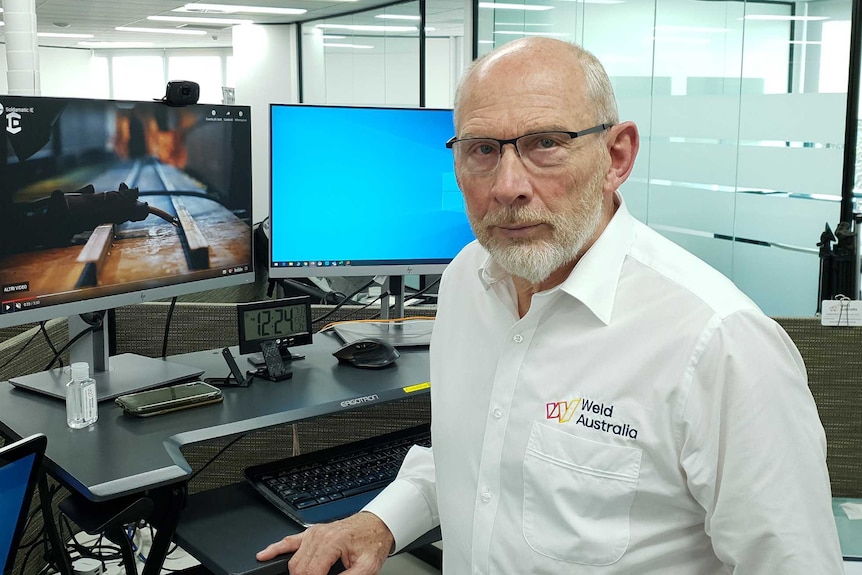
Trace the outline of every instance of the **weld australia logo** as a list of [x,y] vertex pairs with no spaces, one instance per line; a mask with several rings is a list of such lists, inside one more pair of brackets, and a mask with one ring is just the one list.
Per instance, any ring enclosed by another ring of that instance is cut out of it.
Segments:
[[546,419],[556,419],[560,423],[568,423],[574,419],[575,424],[620,436],[637,440],[638,430],[628,424],[621,424],[613,422],[614,412],[614,405],[596,402],[586,398],[577,398],[574,399],[546,403]]

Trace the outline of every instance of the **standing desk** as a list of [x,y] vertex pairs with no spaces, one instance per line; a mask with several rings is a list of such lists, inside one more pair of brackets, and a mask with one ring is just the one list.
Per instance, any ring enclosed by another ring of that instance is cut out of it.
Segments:
[[[258,499],[243,485],[209,494],[198,494],[203,505],[189,505],[189,528],[176,532],[186,504],[186,486],[192,473],[180,450],[185,445],[410,397],[428,392],[429,369],[427,349],[405,349],[395,365],[379,370],[362,370],[338,363],[331,354],[340,342],[328,334],[315,334],[312,345],[295,348],[307,358],[292,363],[293,378],[276,383],[256,378],[248,388],[223,387],[224,402],[147,418],[128,416],[114,402],[99,403],[99,421],[88,429],[74,430],[67,428],[64,402],[0,382],[0,432],[13,440],[39,431],[49,437],[44,469],[61,483],[98,508],[100,504],[148,494],[156,497],[158,512],[153,522],[158,530],[142,575],[158,575],[174,534],[192,554],[210,549],[211,532],[200,542],[195,527],[212,520],[205,512],[213,504],[226,511],[232,505],[248,507],[248,525],[257,525],[267,544],[301,528],[286,518],[278,517],[262,498]],[[171,361],[203,369],[206,377],[225,377],[229,371],[219,349],[169,357]],[[219,572],[244,572],[258,566],[252,554],[244,564],[225,568],[215,560],[201,562]],[[285,573],[286,558],[267,563],[265,571]],[[234,547],[244,536],[240,533],[223,534]],[[232,349],[241,368],[249,364]],[[258,521],[259,514],[271,518],[272,522]]]

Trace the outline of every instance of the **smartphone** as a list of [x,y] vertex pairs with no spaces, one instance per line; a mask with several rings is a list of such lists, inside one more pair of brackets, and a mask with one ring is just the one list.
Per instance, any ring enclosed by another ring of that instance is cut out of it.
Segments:
[[201,380],[119,396],[115,400],[117,404],[121,406],[126,413],[141,417],[145,417],[218,402],[223,400],[222,392],[217,388]]
[[244,375],[237,364],[229,348],[225,347],[221,352],[231,372],[231,376],[224,378],[205,378],[204,381],[213,385],[235,386],[242,387],[247,387],[253,379],[251,375],[247,374]]

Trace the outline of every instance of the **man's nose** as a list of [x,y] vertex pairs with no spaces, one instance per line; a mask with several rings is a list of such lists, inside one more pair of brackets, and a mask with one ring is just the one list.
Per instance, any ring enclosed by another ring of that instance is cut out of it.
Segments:
[[532,188],[530,176],[527,168],[514,145],[506,143],[501,150],[501,155],[497,169],[494,175],[494,182],[491,190],[495,197],[501,204],[510,205],[517,203],[523,203],[532,197]]

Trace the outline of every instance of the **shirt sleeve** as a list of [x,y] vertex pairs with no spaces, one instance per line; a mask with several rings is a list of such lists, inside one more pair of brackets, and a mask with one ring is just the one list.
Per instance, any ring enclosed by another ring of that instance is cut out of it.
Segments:
[[843,574],[842,558],[831,503],[831,492],[825,456],[826,446],[825,435],[807,381],[804,362],[789,337],[775,322],[752,309],[735,313],[725,318],[714,318],[699,340],[689,370],[689,390],[683,406],[679,438],[680,462],[687,475],[689,489],[705,510],[705,530],[719,559],[732,568],[734,575],[774,575]]
[[414,445],[408,452],[395,480],[389,485],[374,499],[362,509],[376,515],[384,522],[393,534],[395,541],[393,552],[397,552],[430,530],[440,525],[437,506],[434,463],[432,449]]

